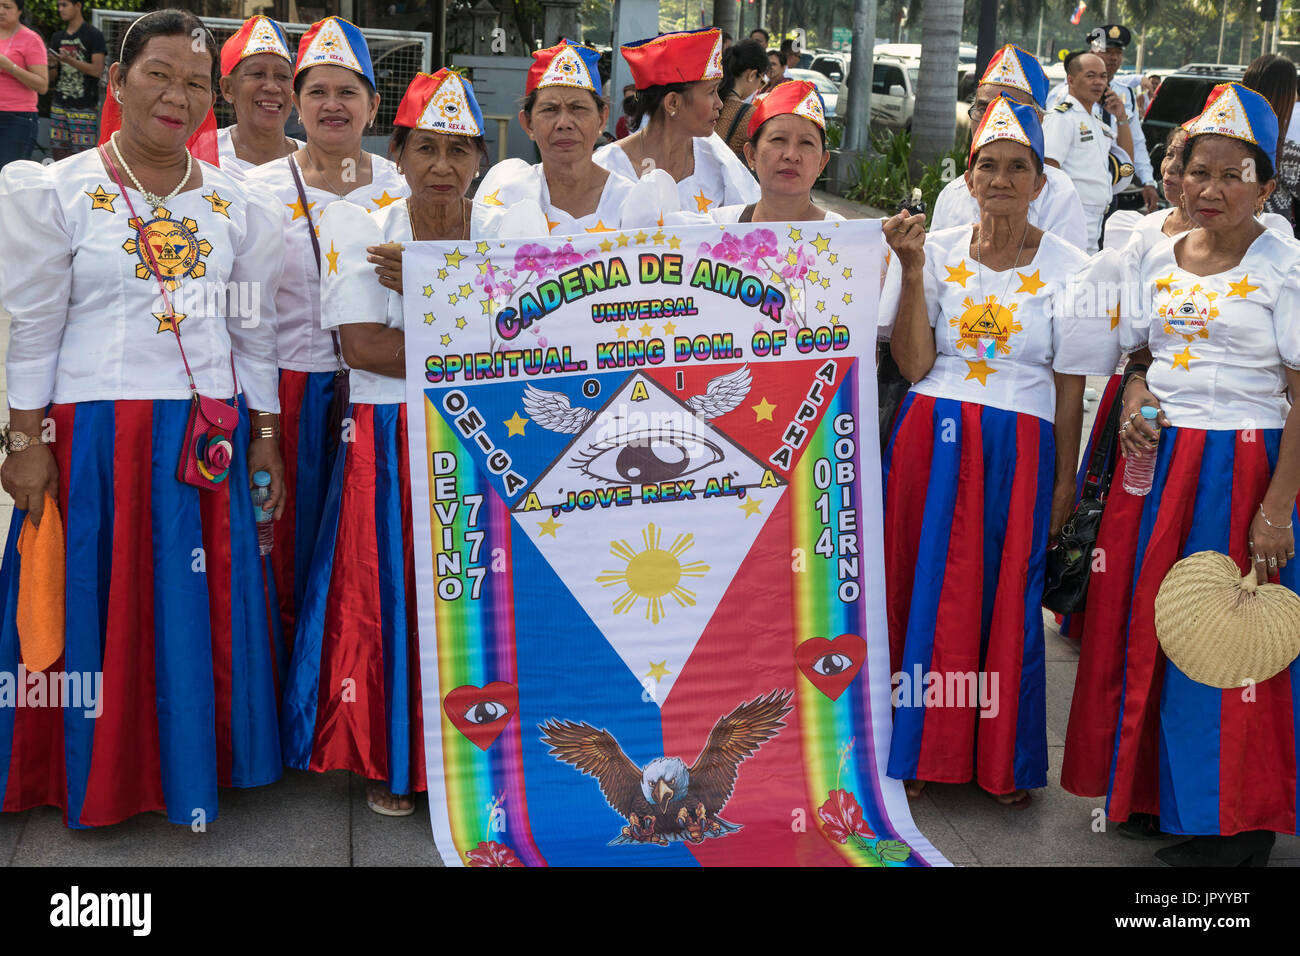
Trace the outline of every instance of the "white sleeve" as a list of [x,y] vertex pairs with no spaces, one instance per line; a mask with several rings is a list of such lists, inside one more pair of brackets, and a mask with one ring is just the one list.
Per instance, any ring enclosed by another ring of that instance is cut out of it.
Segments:
[[952,181],[941,190],[936,200],[928,227],[931,232],[962,225],[966,225],[972,219],[968,214],[964,200],[970,195],[961,178]]
[[1118,325],[1121,308],[1120,293],[1131,271],[1123,255],[1112,249],[1106,249],[1085,260],[1081,255],[1075,272],[1053,290],[1050,301],[1053,344],[1053,370],[1060,374],[1109,376],[1115,371],[1120,355]]
[[227,329],[231,341],[232,355],[239,384],[251,409],[279,413],[278,393],[277,326],[276,300],[284,263],[283,223],[279,204],[267,190],[250,184],[245,180],[242,184],[247,195],[245,236],[241,246],[235,253],[230,277],[236,288],[260,289],[257,314],[252,316],[227,315]]
[[0,304],[12,315],[6,369],[9,407],[24,410],[45,409],[53,397],[58,359],[69,306],[73,262],[72,243],[49,169],[32,161],[12,162],[0,172],[0,248]]
[[1085,252],[1090,231],[1081,202],[1071,180],[1067,175],[1059,171],[1060,175],[1052,178],[1052,202],[1050,208],[1045,211],[1045,228],[1081,251]]
[[363,323],[386,324],[388,290],[380,284],[373,264],[367,261],[366,247],[381,244],[385,241],[381,227],[374,216],[359,206],[346,202],[336,202],[327,207],[320,221],[320,240],[322,248],[331,250],[321,277],[321,326],[327,330],[346,324]]
[[1069,118],[1071,111],[1061,112],[1052,109],[1043,118],[1044,154],[1046,160],[1051,160],[1062,165],[1070,150],[1073,128]]
[[709,148],[721,166],[725,190],[723,201],[724,205],[757,203],[761,198],[761,189],[755,178],[735,154],[715,132],[706,141]]
[[1284,217],[1276,213],[1264,212],[1257,219],[1267,228],[1289,239],[1295,239],[1295,232],[1290,222]]
[[1140,226],[1143,216],[1135,210],[1118,210],[1106,218],[1103,239],[1103,248],[1110,249],[1122,249],[1127,245],[1135,230]]
[[896,322],[901,293],[901,271],[897,258],[886,245],[882,259],[881,288],[878,307],[877,340],[888,341],[892,336],[892,332]]
[[1272,316],[1278,351],[1285,366],[1290,369],[1300,371],[1300,322],[1296,318],[1300,313],[1300,257],[1293,260],[1284,277],[1283,285],[1277,296]]
[[1144,133],[1141,124],[1142,117],[1139,115],[1136,102],[1137,94],[1133,87],[1129,85],[1127,101],[1128,120],[1131,130],[1133,149],[1133,163],[1139,186],[1155,182]]
[[1119,344],[1122,352],[1126,353],[1147,347],[1149,340],[1152,304],[1151,283],[1143,281],[1143,259],[1156,246],[1146,246],[1140,231],[1135,231],[1126,246],[1121,250],[1106,250],[1097,255],[1115,255],[1120,261],[1120,265],[1124,271],[1122,291],[1120,299]]

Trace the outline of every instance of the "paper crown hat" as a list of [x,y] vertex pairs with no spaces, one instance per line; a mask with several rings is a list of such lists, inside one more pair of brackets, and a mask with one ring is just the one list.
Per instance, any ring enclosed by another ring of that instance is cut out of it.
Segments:
[[748,137],[753,138],[765,122],[777,115],[789,113],[806,118],[824,130],[826,125],[824,103],[814,84],[808,81],[788,81],[780,84],[758,103],[751,115],[748,126]]
[[365,78],[373,89],[375,85],[374,72],[368,47],[361,30],[351,23],[337,16],[331,16],[312,25],[299,42],[295,76],[312,66],[325,65],[339,66],[352,70]]
[[476,137],[484,135],[484,123],[482,114],[470,84],[454,71],[445,67],[432,74],[418,73],[409,85],[399,105],[393,125],[448,134]]
[[995,53],[981,79],[980,84],[991,84],[1016,89],[1029,94],[1040,108],[1045,108],[1049,87],[1049,82],[1039,60],[1031,54],[1009,43]]
[[1011,140],[1029,147],[1042,162],[1044,155],[1044,144],[1041,124],[1033,107],[1015,102],[1004,96],[998,96],[988,107],[972,138],[971,157],[982,147],[996,140]]
[[704,28],[699,30],[670,33],[624,45],[620,49],[630,68],[636,88],[641,91],[656,86],[719,79],[723,76],[721,64],[722,34],[719,28]]
[[1257,145],[1268,157],[1273,157],[1277,151],[1278,119],[1269,103],[1258,93],[1236,82],[1216,86],[1209,95],[1202,113],[1192,121],[1188,129],[1190,135],[1212,134],[1223,135]]
[[532,52],[533,62],[527,74],[525,96],[540,88],[556,86],[590,90],[599,96],[603,90],[598,67],[600,53],[593,48],[573,43],[566,39],[555,46]]
[[284,58],[292,67],[293,61],[285,34],[279,24],[264,16],[259,15],[246,20],[237,32],[222,45],[220,60],[221,74],[225,76],[230,74],[245,58],[261,54],[273,54]]

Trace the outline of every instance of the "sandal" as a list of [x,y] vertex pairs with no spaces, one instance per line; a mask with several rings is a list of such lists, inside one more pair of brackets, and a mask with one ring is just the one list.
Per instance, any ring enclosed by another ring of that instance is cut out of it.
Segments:
[[911,779],[913,780],[904,780],[904,786],[905,792],[909,799],[913,799],[918,798],[924,794],[928,781]]
[[[984,790],[985,794],[1001,806],[1011,809],[1020,810],[1026,809],[1032,802],[1032,793],[1028,790],[1014,791],[1010,794],[997,794]],[[1015,796],[1016,792],[1020,796]],[[1004,799],[1009,797],[1013,799]]]
[[367,804],[372,811],[381,815],[393,817],[405,817],[414,814],[414,801],[407,807],[392,807],[383,805],[389,801],[400,801],[404,797],[394,794],[380,783],[374,782],[367,782],[366,793]]

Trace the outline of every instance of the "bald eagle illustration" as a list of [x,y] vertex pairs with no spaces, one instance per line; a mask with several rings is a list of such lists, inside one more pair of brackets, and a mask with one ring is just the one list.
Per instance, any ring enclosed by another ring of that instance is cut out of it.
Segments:
[[732,795],[740,764],[786,725],[781,719],[792,710],[790,691],[776,690],[739,706],[716,722],[699,757],[689,768],[679,756],[660,756],[640,768],[627,756],[611,733],[584,723],[553,719],[540,725],[542,741],[550,746],[549,754],[596,779],[608,804],[629,822],[609,844],[699,842],[738,830],[742,827],[718,816]]

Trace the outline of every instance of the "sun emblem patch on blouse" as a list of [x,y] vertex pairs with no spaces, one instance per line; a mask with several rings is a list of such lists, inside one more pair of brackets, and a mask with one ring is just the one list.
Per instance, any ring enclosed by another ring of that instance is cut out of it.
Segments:
[[1205,290],[1198,283],[1186,291],[1174,288],[1159,312],[1163,320],[1163,331],[1168,334],[1180,336],[1189,343],[1197,338],[1209,338],[1209,323],[1219,315],[1219,309],[1213,304],[1219,293]]
[[977,301],[967,296],[963,301],[964,310],[959,318],[949,318],[949,326],[957,329],[958,339],[955,347],[959,351],[970,349],[983,358],[991,358],[996,354],[1011,354],[1010,336],[1023,330],[1022,325],[1013,317],[1017,307],[1015,303],[1005,306],[999,303],[995,295],[988,295],[984,301]]
[[[122,247],[127,254],[136,256],[139,260],[134,271],[138,279],[152,280],[150,250],[160,278],[169,292],[175,290],[183,279],[201,277],[207,272],[203,257],[211,253],[213,246],[208,240],[199,238],[196,234],[198,222],[186,217],[177,222],[165,208],[155,209],[155,218],[141,224],[141,218],[133,218],[128,221],[137,234],[126,240]],[[148,250],[142,247],[138,237],[142,231]]]

